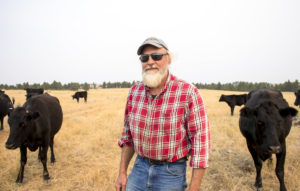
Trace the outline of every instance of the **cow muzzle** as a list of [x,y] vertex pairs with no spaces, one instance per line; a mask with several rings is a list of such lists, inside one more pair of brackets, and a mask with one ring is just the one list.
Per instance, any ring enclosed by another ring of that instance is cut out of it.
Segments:
[[269,146],[268,148],[268,152],[269,152],[273,154],[277,154],[281,152],[281,147],[279,146]]
[[14,144],[10,144],[6,143],[6,148],[9,149],[16,149],[18,147]]

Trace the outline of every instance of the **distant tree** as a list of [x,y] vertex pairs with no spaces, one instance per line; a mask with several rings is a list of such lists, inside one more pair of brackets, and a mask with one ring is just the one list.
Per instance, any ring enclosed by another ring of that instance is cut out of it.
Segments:
[[80,88],[80,84],[75,82],[72,82],[64,85],[64,89],[74,90],[73,91],[80,89],[78,88]]
[[24,82],[23,85],[23,89],[29,88],[30,86],[28,82]]
[[104,81],[102,85],[102,88],[107,88],[107,85],[105,81]]
[[88,91],[90,89],[90,85],[86,82],[82,85],[82,88],[86,91]]
[[57,82],[54,80],[51,85],[51,89],[57,90],[61,90],[62,88],[62,84],[59,82]]
[[50,89],[51,86],[50,85],[48,82],[43,82],[42,86],[41,87],[46,90],[49,89]]

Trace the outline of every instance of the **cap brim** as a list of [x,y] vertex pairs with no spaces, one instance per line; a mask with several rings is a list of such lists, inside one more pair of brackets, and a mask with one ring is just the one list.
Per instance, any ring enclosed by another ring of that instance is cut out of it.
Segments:
[[138,49],[137,54],[140,55],[142,54],[143,50],[145,47],[146,46],[150,45],[155,47],[158,48],[165,48],[165,47],[159,44],[152,42],[154,43],[146,43],[141,45]]

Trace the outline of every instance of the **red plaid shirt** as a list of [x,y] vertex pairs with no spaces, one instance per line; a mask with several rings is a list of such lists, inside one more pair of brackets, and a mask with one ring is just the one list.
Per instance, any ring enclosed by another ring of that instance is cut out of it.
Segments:
[[138,155],[158,160],[173,162],[187,155],[191,155],[190,166],[194,168],[206,168],[208,165],[208,157],[210,145],[210,135],[207,115],[203,101],[196,87],[176,78],[175,76],[169,75],[166,83],[162,91],[153,99],[148,88],[141,82],[136,83],[130,90],[127,100],[125,112],[124,127],[122,136],[118,143],[121,148],[124,145],[133,146]]

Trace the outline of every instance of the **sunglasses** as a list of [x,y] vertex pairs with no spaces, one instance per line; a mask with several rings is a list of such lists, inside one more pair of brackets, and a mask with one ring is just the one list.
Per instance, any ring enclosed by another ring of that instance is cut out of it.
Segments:
[[139,60],[140,58],[141,62],[147,62],[149,60],[149,56],[151,56],[151,57],[154,61],[158,61],[162,59],[163,56],[169,54],[167,53],[164,54],[160,53],[151,53],[153,54],[148,55],[150,54],[144,54],[140,55]]

